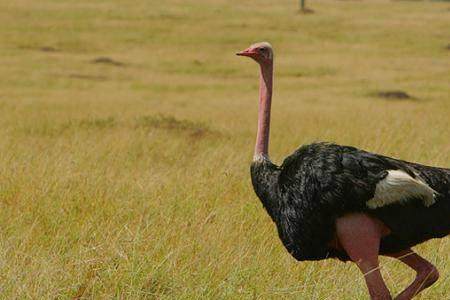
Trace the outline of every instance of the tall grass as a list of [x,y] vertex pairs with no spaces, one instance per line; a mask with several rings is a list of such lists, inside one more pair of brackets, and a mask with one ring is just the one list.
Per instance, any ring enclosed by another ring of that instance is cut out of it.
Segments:
[[[367,299],[364,281],[354,266],[330,260],[313,263],[298,263],[282,248],[273,225],[253,193],[249,179],[249,168],[255,136],[257,95],[257,65],[232,55],[255,41],[270,40],[276,49],[275,91],[270,156],[278,162],[301,144],[322,140],[348,144],[384,154],[431,165],[450,166],[450,118],[448,29],[450,25],[448,2],[314,1],[314,14],[298,14],[296,1],[200,1],[67,1],[45,0],[41,1],[0,1],[0,299]],[[450,269],[449,238],[418,245],[417,251],[437,265],[442,276],[438,283],[417,299],[448,299]],[[401,291],[416,274],[392,259],[382,259],[382,271],[393,294]],[[392,101],[374,97],[379,91],[404,90],[416,100]]]

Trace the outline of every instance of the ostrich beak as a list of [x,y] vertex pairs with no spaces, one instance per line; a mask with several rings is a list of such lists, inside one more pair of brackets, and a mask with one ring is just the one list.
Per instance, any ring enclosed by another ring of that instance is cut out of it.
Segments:
[[254,49],[250,48],[248,48],[244,50],[236,53],[237,56],[241,56],[254,57],[258,54],[257,53]]

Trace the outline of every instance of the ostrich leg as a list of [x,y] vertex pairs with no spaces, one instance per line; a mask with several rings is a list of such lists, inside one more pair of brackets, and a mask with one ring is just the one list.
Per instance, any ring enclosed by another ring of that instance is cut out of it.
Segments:
[[336,233],[340,244],[345,250],[354,263],[355,262],[363,274],[372,300],[390,300],[392,299],[389,291],[384,282],[379,269],[379,263],[378,258],[380,241],[384,233],[385,228],[380,222],[375,220],[364,214],[359,213],[346,215],[336,220]]
[[416,271],[417,273],[415,280],[403,291],[394,299],[398,300],[407,300],[411,299],[415,296],[420,292],[430,286],[438,280],[439,274],[436,268],[429,262],[415,253],[410,249],[409,249],[396,253],[387,255],[398,259]]

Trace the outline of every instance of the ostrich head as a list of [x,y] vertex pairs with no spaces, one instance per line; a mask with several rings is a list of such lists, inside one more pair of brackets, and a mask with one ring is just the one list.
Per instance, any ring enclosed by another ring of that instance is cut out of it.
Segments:
[[236,54],[236,55],[241,56],[245,56],[249,57],[253,59],[260,64],[272,63],[273,59],[273,50],[271,45],[267,42],[260,42],[252,45],[246,49],[237,53]]

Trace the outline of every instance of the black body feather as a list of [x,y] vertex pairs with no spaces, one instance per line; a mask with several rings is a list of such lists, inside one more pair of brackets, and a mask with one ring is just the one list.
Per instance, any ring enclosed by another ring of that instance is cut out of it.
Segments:
[[[338,258],[344,261],[349,259],[346,253],[329,246],[335,235],[335,219],[350,212],[364,212],[382,221],[391,231],[389,235],[382,239],[380,247],[380,254],[392,253],[403,250],[430,239],[444,237],[450,233],[450,170],[425,166],[370,153],[351,147],[325,143],[317,143],[302,147],[285,159],[280,168],[264,158],[251,165],[251,174],[254,190],[277,227],[279,236],[287,250],[298,260],[318,260],[328,258]],[[430,186],[439,193],[434,204],[426,208],[419,199],[411,199],[401,204],[394,204],[375,209],[368,208],[365,203],[373,198],[377,183],[386,177],[388,170],[401,170],[414,177],[418,174]]]

